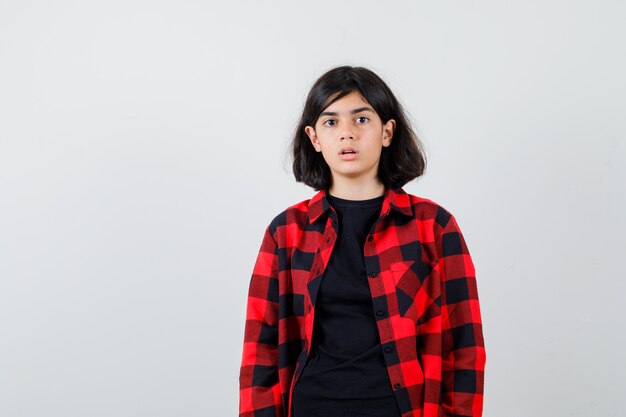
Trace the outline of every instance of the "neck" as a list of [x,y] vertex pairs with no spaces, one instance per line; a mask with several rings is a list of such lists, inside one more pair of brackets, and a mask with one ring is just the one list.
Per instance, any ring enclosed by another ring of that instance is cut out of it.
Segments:
[[384,183],[377,178],[369,180],[354,180],[342,178],[343,179],[332,179],[331,184],[328,191],[330,195],[349,200],[362,200],[371,199],[383,195],[385,191]]

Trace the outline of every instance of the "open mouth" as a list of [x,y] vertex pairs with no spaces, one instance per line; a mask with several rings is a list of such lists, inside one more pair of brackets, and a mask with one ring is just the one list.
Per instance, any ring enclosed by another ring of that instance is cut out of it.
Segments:
[[341,148],[339,153],[340,155],[351,154],[356,154],[357,152],[354,148],[347,146],[343,148]]
[[345,149],[339,152],[339,154],[341,159],[346,160],[352,160],[357,158],[357,156],[358,152],[352,149]]

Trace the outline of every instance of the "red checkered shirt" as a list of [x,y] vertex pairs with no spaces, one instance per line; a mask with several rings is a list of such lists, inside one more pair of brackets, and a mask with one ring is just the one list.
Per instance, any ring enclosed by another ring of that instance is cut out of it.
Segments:
[[[380,215],[366,239],[364,246],[364,259],[373,305],[372,313],[376,321],[390,384],[402,417],[453,417],[482,415],[484,370],[486,359],[474,266],[462,234],[454,217],[445,209],[431,200],[408,194],[401,188],[386,188]],[[266,228],[250,281],[247,303],[244,341],[239,380],[240,384],[239,417],[291,417],[292,392],[310,352],[317,294],[337,238],[337,216],[326,197],[327,190],[321,190],[310,199],[291,206],[275,217]]]

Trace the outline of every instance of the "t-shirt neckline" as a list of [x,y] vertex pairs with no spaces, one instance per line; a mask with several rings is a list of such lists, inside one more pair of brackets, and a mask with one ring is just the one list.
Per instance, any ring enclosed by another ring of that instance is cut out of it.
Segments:
[[375,207],[381,204],[384,199],[384,194],[380,196],[369,199],[361,200],[350,200],[337,197],[327,193],[327,197],[331,205],[337,205],[343,207]]

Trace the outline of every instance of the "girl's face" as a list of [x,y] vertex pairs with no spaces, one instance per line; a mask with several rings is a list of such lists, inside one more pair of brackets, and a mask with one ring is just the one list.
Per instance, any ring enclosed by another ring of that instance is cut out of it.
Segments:
[[358,91],[354,91],[334,102],[323,111],[314,126],[306,126],[305,131],[316,151],[322,153],[324,159],[330,168],[332,179],[336,181],[340,177],[352,180],[376,180],[378,176],[378,166],[382,148],[390,145],[396,122],[392,119],[383,124],[381,119],[371,106]]

